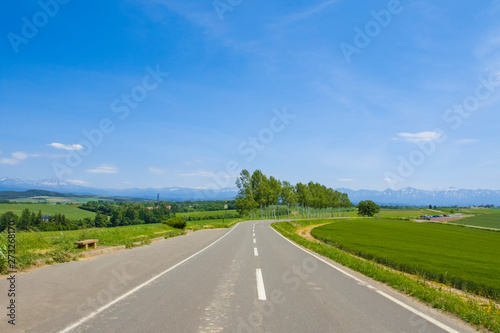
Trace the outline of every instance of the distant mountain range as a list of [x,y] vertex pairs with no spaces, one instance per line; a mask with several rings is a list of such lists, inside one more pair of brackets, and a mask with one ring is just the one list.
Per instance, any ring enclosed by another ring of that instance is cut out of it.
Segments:
[[45,179],[37,181],[22,180],[15,178],[0,178],[0,191],[24,191],[33,189],[75,194],[82,195],[99,195],[140,198],[147,199],[156,199],[158,193],[160,196],[160,200],[184,201],[187,200],[233,200],[237,193],[237,188],[226,188],[215,190],[210,190],[182,187],[144,188],[116,189],[105,189],[86,187],[73,184],[67,181],[56,178],[52,179]]
[[[157,194],[160,194],[160,199],[177,201],[188,200],[233,200],[237,192],[237,188],[226,188],[215,190],[206,190],[193,188],[179,187],[117,189],[102,189],[79,186],[60,179],[46,179],[38,181],[31,181],[9,178],[0,178],[0,191],[24,191],[34,189],[66,193],[89,195],[100,195],[156,199]],[[349,194],[350,201],[357,203],[362,200],[371,200],[379,204],[396,205],[483,205],[489,204],[500,205],[500,190],[474,190],[451,188],[443,190],[421,190],[408,187],[398,190],[387,189],[383,191],[369,190],[353,190],[342,188],[336,190]]]

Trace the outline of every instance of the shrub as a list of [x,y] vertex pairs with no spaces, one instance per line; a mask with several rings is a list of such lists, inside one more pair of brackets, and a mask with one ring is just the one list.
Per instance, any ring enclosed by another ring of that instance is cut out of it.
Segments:
[[164,221],[161,222],[174,228],[179,229],[184,229],[187,225],[187,221],[184,219],[180,217],[174,217]]

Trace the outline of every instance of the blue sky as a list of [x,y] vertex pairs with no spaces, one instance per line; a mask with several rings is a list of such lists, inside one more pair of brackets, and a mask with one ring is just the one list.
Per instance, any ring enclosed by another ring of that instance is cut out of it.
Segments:
[[14,177],[32,180],[59,177],[84,186],[115,188],[179,186],[203,188],[233,186],[239,168],[256,169],[294,183],[313,180],[335,188],[376,189],[411,187],[426,189],[453,187],[500,189],[499,113],[500,97],[500,1],[280,1],[241,1],[125,0],[117,1],[21,0],[5,4],[1,12],[0,145],[0,177]]

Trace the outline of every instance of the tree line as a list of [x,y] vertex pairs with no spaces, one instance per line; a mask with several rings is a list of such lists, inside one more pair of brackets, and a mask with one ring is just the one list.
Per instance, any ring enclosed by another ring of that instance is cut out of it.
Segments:
[[161,202],[152,204],[136,203],[123,203],[113,204],[106,202],[92,201],[79,207],[96,213],[95,218],[71,219],[67,218],[64,214],[53,214],[48,219],[44,217],[40,211],[37,213],[31,211],[27,208],[23,210],[21,217],[9,211],[0,216],[0,233],[9,225],[9,222],[15,222],[17,230],[24,231],[30,230],[39,231],[54,231],[73,230],[97,227],[102,228],[142,224],[159,223],[166,219],[173,217],[176,214],[170,210],[166,202]]
[[287,181],[281,181],[272,176],[268,177],[259,170],[255,170],[251,175],[247,169],[242,171],[236,181],[236,185],[238,188],[238,193],[236,197],[236,207],[239,214],[244,215],[255,216],[259,211],[261,217],[271,217],[275,218],[281,214],[278,206],[285,206],[288,217],[290,213],[290,208],[295,209],[301,206],[302,217],[326,217],[327,211],[330,210],[332,217],[335,209],[352,207],[352,205],[346,193],[342,193],[333,189],[312,181],[307,184],[300,183],[293,185]]

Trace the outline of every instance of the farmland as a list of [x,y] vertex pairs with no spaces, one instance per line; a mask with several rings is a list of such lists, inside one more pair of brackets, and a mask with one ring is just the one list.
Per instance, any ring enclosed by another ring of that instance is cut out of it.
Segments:
[[385,219],[356,219],[348,221],[344,220],[318,227],[312,230],[312,235],[317,238],[337,247],[362,257],[373,260],[396,269],[418,275],[424,278],[438,282],[481,295],[500,300],[500,282],[498,278],[500,274],[500,233],[496,232],[449,225],[410,222]]
[[77,205],[65,205],[43,204],[28,204],[18,203],[16,204],[0,204],[0,215],[10,211],[14,213],[19,216],[21,216],[22,211],[27,208],[31,211],[37,213],[39,210],[44,215],[64,214],[67,218],[72,219],[95,218],[95,213],[83,210],[78,208]]
[[225,214],[228,216],[237,215],[237,214],[236,210],[219,210],[217,211],[204,211],[192,212],[180,213],[176,213],[176,216],[187,218],[188,217],[198,218],[203,219],[207,219],[216,218],[217,216],[221,216]]
[[479,210],[471,210],[472,213],[476,214],[474,216],[454,221],[452,222],[459,224],[470,225],[500,229],[500,209],[481,209]]

